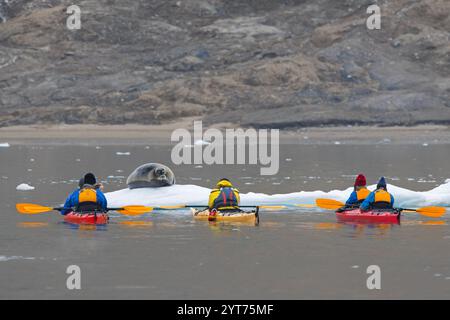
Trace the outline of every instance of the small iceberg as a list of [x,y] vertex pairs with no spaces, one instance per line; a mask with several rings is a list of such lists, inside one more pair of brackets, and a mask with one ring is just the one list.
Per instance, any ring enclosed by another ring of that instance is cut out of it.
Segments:
[[10,144],[6,142],[4,143],[0,143],[0,147],[6,148],[10,147]]
[[19,184],[16,188],[16,190],[21,191],[30,191],[35,189],[36,188],[32,186],[25,183],[21,183],[23,184]]

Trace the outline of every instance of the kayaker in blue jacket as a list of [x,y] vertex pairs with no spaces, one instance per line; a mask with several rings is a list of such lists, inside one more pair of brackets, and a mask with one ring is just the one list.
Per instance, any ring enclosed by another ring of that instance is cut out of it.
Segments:
[[355,180],[354,186],[354,190],[346,202],[346,206],[349,207],[360,205],[367,197],[370,193],[370,192],[366,187],[366,178],[363,174],[359,174]]
[[72,192],[65,201],[64,208],[68,208],[61,211],[61,214],[65,215],[71,211],[80,212],[87,212],[98,211],[102,212],[106,211],[107,206],[107,202],[106,198],[101,190],[102,185],[97,183],[95,175],[91,173],[87,173],[84,177],[80,179],[79,184],[79,188]]
[[384,177],[381,177],[378,183],[375,191],[371,192],[368,196],[362,203],[360,207],[362,210],[379,209],[392,209],[394,204],[394,197],[387,191],[387,187],[386,182]]

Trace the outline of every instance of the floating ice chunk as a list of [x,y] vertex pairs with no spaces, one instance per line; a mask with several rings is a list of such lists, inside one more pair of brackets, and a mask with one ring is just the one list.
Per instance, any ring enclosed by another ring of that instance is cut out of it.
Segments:
[[16,190],[21,191],[28,191],[33,190],[36,188],[32,186],[25,183],[21,183],[23,184],[19,184],[16,188]]
[[287,158],[284,160],[288,162],[292,161],[292,158]]
[[430,145],[427,143],[423,143],[422,146],[426,147],[426,146]]
[[116,152],[116,155],[130,155],[130,152]]
[[203,166],[202,165],[199,165],[195,166],[195,168],[203,168]]
[[30,158],[30,162],[34,162],[36,160],[34,158]]
[[335,141],[334,143],[335,145],[339,145],[342,143],[339,141]]
[[[148,205],[152,206],[163,205],[173,205],[190,203],[201,204],[206,204],[211,190],[200,186],[192,185],[174,185],[169,187],[155,188],[125,189],[105,194],[109,205],[116,207],[127,205]],[[314,204],[317,198],[328,198],[340,201],[346,201],[353,190],[353,186],[344,190],[314,191],[306,191],[283,194],[241,193],[241,200],[243,205],[252,205],[256,203],[261,205],[280,204],[296,204],[301,203],[310,204]],[[427,191],[415,191],[399,187],[389,183],[389,191],[395,198],[395,207],[404,207],[443,206],[450,207],[450,179],[446,183]],[[245,176],[239,179],[246,185],[254,185],[258,183],[245,180]],[[371,184],[367,189],[374,190],[376,186]],[[308,181],[302,181],[306,185]]]
[[37,258],[33,257],[29,257],[17,256],[0,256],[0,262],[4,261],[17,260],[34,260]]
[[10,144],[6,142],[4,143],[0,143],[0,147],[6,148],[10,147]]

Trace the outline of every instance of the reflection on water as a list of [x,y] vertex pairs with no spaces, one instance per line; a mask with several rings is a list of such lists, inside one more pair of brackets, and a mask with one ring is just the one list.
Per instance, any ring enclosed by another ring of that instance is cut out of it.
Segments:
[[49,223],[45,222],[20,222],[15,225],[20,228],[37,228],[48,227],[49,225]]
[[406,221],[402,222],[402,226],[421,226],[419,225],[426,226],[443,226],[448,225],[447,221],[443,220],[428,220],[424,221],[418,220],[414,220],[410,221]]
[[123,226],[130,228],[149,228],[154,226],[152,225],[154,225],[152,221],[134,220],[129,220],[125,221],[120,221],[119,220],[118,225]]
[[64,221],[57,223],[64,226],[69,229],[73,230],[86,231],[107,231],[108,229],[108,225],[106,224],[81,224],[71,223]]

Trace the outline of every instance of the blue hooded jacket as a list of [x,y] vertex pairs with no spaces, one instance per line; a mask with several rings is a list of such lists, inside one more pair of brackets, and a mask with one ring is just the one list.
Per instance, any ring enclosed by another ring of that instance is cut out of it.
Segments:
[[[72,208],[76,207],[79,203],[78,198],[79,200],[79,194],[81,189],[76,189],[69,195],[65,202],[64,207],[65,208],[69,208],[67,209],[61,210],[61,215],[65,215],[72,211],[70,208]],[[107,206],[107,202],[106,198],[103,193],[103,192],[96,188],[97,202],[101,207],[102,209],[106,211]]]
[[[387,189],[387,187],[386,182],[384,177],[381,177],[377,185],[377,190],[374,191],[370,193],[368,197],[364,200],[360,206],[361,209],[364,210],[368,210],[371,208],[375,201],[375,193],[378,189],[382,188]],[[390,196],[390,203],[392,207],[394,204],[394,198],[391,193]]]

